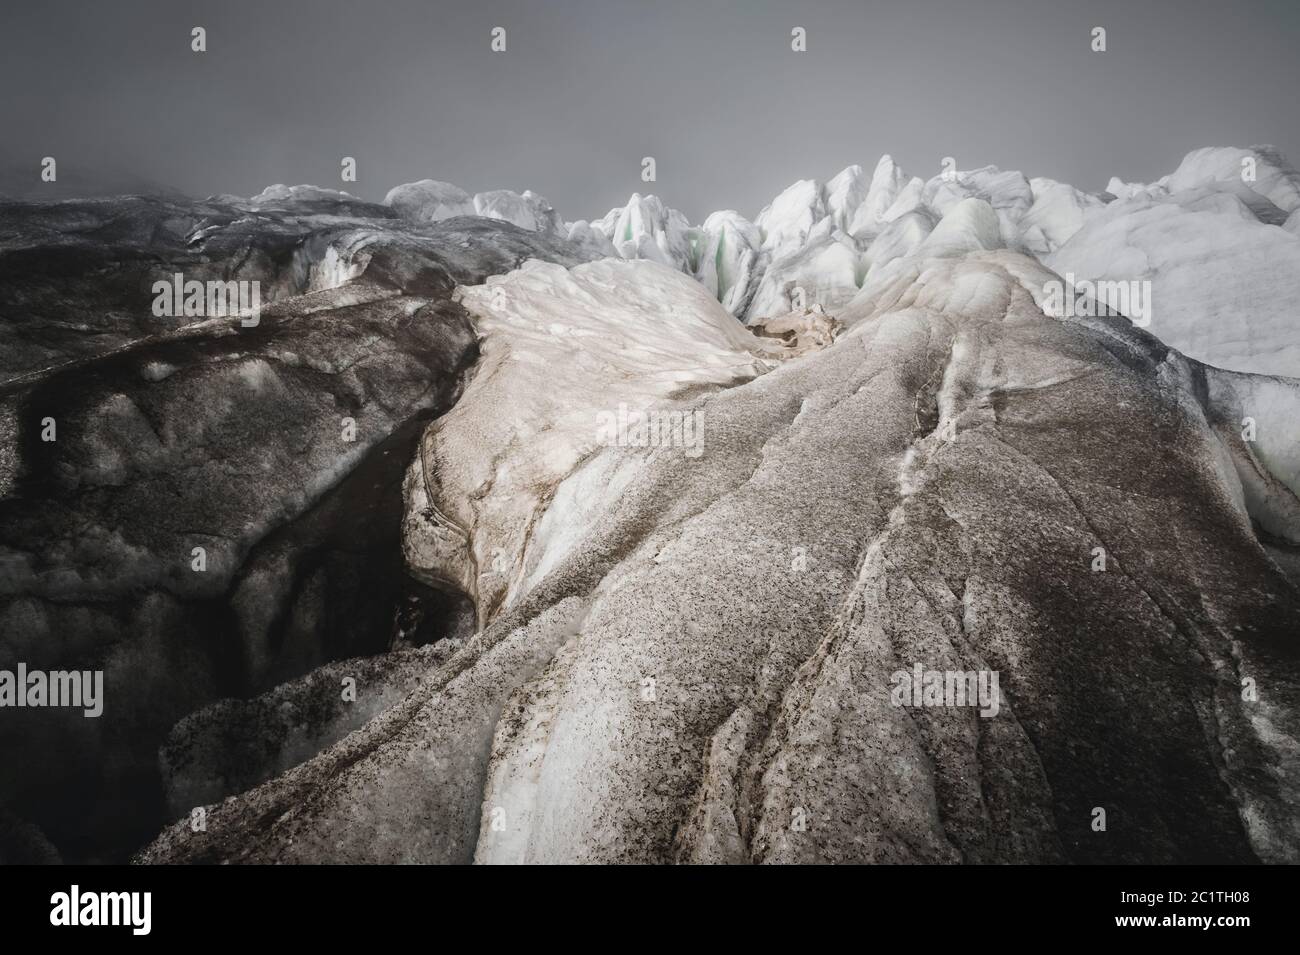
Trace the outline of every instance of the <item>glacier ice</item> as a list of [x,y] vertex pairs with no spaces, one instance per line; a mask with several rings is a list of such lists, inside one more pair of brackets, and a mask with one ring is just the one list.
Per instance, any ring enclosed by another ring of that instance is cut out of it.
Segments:
[[530,190],[525,190],[522,194],[507,190],[495,190],[476,194],[473,200],[475,215],[504,220],[531,231],[561,234],[561,219],[548,200]]
[[711,213],[698,232],[700,253],[696,276],[732,315],[743,314],[753,295],[762,240],[759,228],[732,209]]
[[806,243],[815,226],[827,216],[826,196],[819,181],[809,179],[796,182],[782,192],[756,216],[755,222],[762,235],[762,249],[774,259],[792,251],[796,251]]
[[941,173],[927,182],[921,194],[923,204],[941,217],[964,200],[971,198],[983,200],[993,211],[999,224],[1003,245],[1009,245],[1018,234],[1018,223],[1033,203],[1034,197],[1030,184],[1019,172],[1011,171],[1004,172],[993,166],[964,172],[955,171],[950,175]]
[[277,184],[266,187],[261,193],[249,198],[248,202],[255,206],[284,203],[294,203],[318,201],[359,201],[355,196],[343,191],[306,184],[290,186],[283,184]]
[[1300,176],[1273,146],[1255,146],[1250,148],[1208,147],[1194,150],[1185,157],[1174,172],[1161,181],[1169,193],[1184,192],[1200,186],[1227,184],[1234,186],[1245,185],[1289,214],[1300,207]]
[[762,272],[753,297],[746,311],[747,321],[751,322],[815,305],[834,311],[849,301],[857,292],[862,270],[863,252],[853,238],[833,227],[829,217],[819,223],[801,246],[770,262]]
[[[7,653],[107,648],[109,672],[146,686],[113,725],[122,747],[81,746],[54,722],[0,723],[7,748],[77,752],[64,769],[110,780],[115,816],[158,771],[157,743],[178,716],[162,765],[173,812],[210,800],[207,830],[172,826],[143,855],[150,861],[1300,861],[1300,798],[1288,781],[1300,737],[1292,637],[1300,608],[1300,386],[1293,306],[1300,272],[1296,175],[1274,149],[1200,149],[1155,183],[1112,182],[1104,194],[989,166],[920,180],[890,159],[793,184],[755,217],[716,211],[697,226],[657,197],[637,195],[599,219],[565,220],[544,196],[422,180],[392,189],[382,205],[313,186],[274,186],[251,198],[7,204],[3,262],[58,267],[3,269],[0,304],[33,320],[0,324],[9,394],[0,408],[0,642]],[[208,320],[170,329],[132,323],[132,296],[155,269],[265,280],[266,321],[253,336]],[[1004,674],[1003,720],[983,722],[971,712],[902,712],[888,703],[888,674],[906,659]],[[1150,283],[1152,324],[1048,306],[1047,289],[1063,281]],[[0,788],[0,801],[43,826],[56,779]],[[396,597],[408,583],[454,598],[434,622],[411,625]],[[1125,823],[1100,841],[1086,827],[1100,777]],[[374,694],[355,710],[319,697],[355,670]],[[60,442],[35,454],[31,423],[52,407],[61,417]],[[213,572],[195,576],[184,561],[199,527]],[[1270,688],[1257,706],[1241,696],[1245,675]],[[431,652],[401,643],[435,631],[447,638]],[[371,667],[355,653],[396,651]],[[338,436],[346,413],[361,438]]]
[[[611,238],[620,257],[652,259],[692,274],[736,317],[750,324],[800,305],[839,309],[880,270],[903,257],[957,255],[976,249],[1010,248],[1033,254],[1057,271],[1091,282],[1149,282],[1157,317],[1149,331],[1193,357],[1229,368],[1281,374],[1300,374],[1300,340],[1289,317],[1297,276],[1295,238],[1300,232],[1300,176],[1272,146],[1210,148],[1191,151],[1174,172],[1152,183],[1127,183],[1112,177],[1105,192],[1094,195],[1066,183],[989,166],[922,179],[907,176],[887,154],[880,159],[868,181],[861,166],[849,166],[824,184],[814,179],[800,180],[779,194],[751,223],[734,211],[713,214],[695,229],[653,197],[634,196],[628,207],[610,213],[598,228]],[[1283,295],[1269,293],[1280,281]]]
[[856,237],[875,234],[881,231],[887,223],[905,214],[907,210],[901,210],[891,217],[887,215],[900,197],[908,183],[908,178],[887,153],[878,162],[873,172],[866,195],[853,212],[845,231]]
[[1071,272],[1090,279],[1149,282],[1153,314],[1148,331],[1189,356],[1225,368],[1271,374],[1300,375],[1300,336],[1297,332],[1295,302],[1300,299],[1300,236],[1260,221],[1232,193],[1194,190],[1158,198],[1149,195],[1117,200],[1087,216],[1082,227],[1068,241],[1044,257],[1044,263],[1060,274]]
[[[1259,540],[1255,522],[1296,541],[1294,418],[1300,382],[1207,369],[1116,316],[1056,320],[1038,302],[1053,273],[1029,256],[974,244],[1001,242],[999,215],[985,199],[968,196],[949,208],[935,251],[897,258],[833,320],[817,311],[761,322],[768,335],[805,334],[818,346],[792,361],[773,361],[702,285],[661,263],[606,260],[570,268],[535,263],[458,294],[484,337],[482,363],[454,410],[428,429],[410,514],[455,525],[473,549],[483,627],[397,705],[288,773],[209,808],[205,832],[174,824],[144,852],[142,861],[667,862],[941,862],[1296,861],[1300,856],[1295,787],[1281,786],[1300,728],[1284,642],[1300,612],[1300,594]],[[890,706],[889,674],[910,659],[953,670],[998,670],[1005,690],[1001,717]],[[706,420],[702,454],[591,441],[593,410],[645,398]],[[1126,823],[1105,840],[1088,838],[1099,777]],[[1242,699],[1242,673],[1281,690],[1263,710]],[[1256,449],[1232,425],[1247,410],[1276,435]],[[1113,560],[1106,574],[1090,567],[1097,545]]]
[[1018,222],[1019,241],[1030,251],[1038,256],[1055,250],[1081,228],[1086,214],[1105,205],[1101,198],[1081,191],[1071,185],[1040,177],[1029,180],[1034,201]]
[[692,272],[695,263],[694,236],[686,217],[678,211],[665,206],[658,197],[633,194],[624,207],[613,209],[602,218],[591,222],[591,227],[609,239],[621,257],[628,259],[639,258],[655,261],[683,271]]
[[909,256],[916,252],[934,229],[934,221],[928,213],[918,210],[912,210],[887,223],[871,241],[865,253],[865,261],[870,269],[877,269],[899,258]]
[[430,179],[403,184],[389,190],[383,203],[404,217],[417,222],[434,222],[458,216],[476,214],[475,202],[471,196],[453,184]]
[[[485,618],[514,599],[529,563],[544,560],[547,541],[536,533],[537,523],[560,479],[601,446],[600,417],[625,407],[640,412],[711,385],[717,387],[749,379],[773,364],[760,340],[741,327],[699,283],[660,262],[605,259],[569,270],[534,260],[512,273],[458,291],[458,300],[474,319],[481,340],[479,365],[461,403],[427,431],[422,450],[424,489],[435,518],[425,537],[444,543],[407,558],[422,576],[452,581],[475,599]],[[483,446],[498,449],[489,460],[473,451]],[[498,568],[496,573],[470,574],[474,568]]]
[[935,257],[958,256],[971,251],[990,250],[1004,247],[1003,234],[998,213],[989,202],[973,196],[969,196],[949,205],[939,221],[917,250],[917,255]]
[[[447,183],[426,179],[391,189],[384,204],[416,224],[470,213],[503,219],[525,229],[565,237],[586,256],[654,261],[693,277],[731,314],[746,324],[817,305],[835,314],[864,287],[892,281],[891,263],[910,256],[939,257],[1004,247],[1032,254],[1057,271],[1090,282],[1148,282],[1158,317],[1149,331],[1193,357],[1228,368],[1283,374],[1300,374],[1300,335],[1293,334],[1290,307],[1298,287],[1296,238],[1300,235],[1300,175],[1273,146],[1202,148],[1188,153],[1173,172],[1151,183],[1125,182],[1113,176],[1104,192],[1093,194],[1066,183],[989,166],[944,172],[927,180],[908,176],[887,153],[868,176],[861,165],[850,165],[828,180],[801,179],[782,191],[752,220],[733,210],[714,211],[698,227],[655,195],[635,194],[600,218],[565,222],[546,199],[530,191],[493,190],[472,196]],[[258,205],[298,198],[359,202],[343,192],[276,185],[248,202]],[[316,258],[317,285],[339,284],[358,267],[340,253],[340,260]]]
[[848,233],[858,210],[869,194],[871,181],[865,178],[862,166],[852,164],[827,182],[825,188],[825,208],[836,229]]

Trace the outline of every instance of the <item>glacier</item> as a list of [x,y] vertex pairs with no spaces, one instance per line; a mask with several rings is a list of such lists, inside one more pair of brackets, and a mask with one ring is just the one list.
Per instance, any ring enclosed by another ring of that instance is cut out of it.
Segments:
[[[912,177],[891,158],[791,184],[753,217],[723,208],[696,225],[657,196],[638,194],[599,217],[571,220],[532,190],[469,192],[433,178],[395,186],[380,203],[309,185],[273,185],[252,197],[0,202],[0,651],[38,665],[100,660],[109,694],[103,725],[22,714],[0,724],[0,752],[46,770],[0,778],[0,860],[144,862],[700,862],[1233,863],[1300,862],[1300,684],[1294,633],[1300,618],[1300,176],[1274,148],[1198,148],[1164,178],[1095,191],[991,166]],[[177,271],[201,280],[259,281],[266,306],[257,329],[218,316],[162,320],[140,307],[140,289]],[[999,675],[997,712],[896,704],[890,675],[913,669]],[[1141,283],[1151,312],[1086,298],[1102,283]],[[1091,827],[1099,802],[1112,822],[1103,839]],[[58,419],[58,441],[38,439],[44,418]]]
[[[1288,637],[1300,612],[1300,591],[1274,555],[1300,544],[1294,440],[1300,381],[1219,371],[1182,355],[1117,315],[1062,320],[1043,313],[1041,289],[1053,274],[1025,253],[976,247],[1000,221],[990,205],[968,197],[949,209],[944,242],[899,261],[793,358],[741,329],[702,286],[660,261],[534,264],[458,293],[483,337],[484,362],[451,413],[430,424],[408,478],[408,561],[432,574],[477,573],[478,630],[399,703],[302,764],[209,809],[206,832],[173,825],[140,856],[146,862],[969,862],[1296,861],[1300,856],[1300,794],[1290,781],[1300,722]],[[888,674],[919,659],[947,669],[999,671],[1006,692],[996,719],[961,710],[903,710],[889,704]],[[646,399],[704,416],[704,454],[596,442],[596,408]],[[1117,823],[1105,839],[1089,838],[1099,778]],[[1266,450],[1238,432],[1243,407],[1274,437]],[[1271,688],[1266,707],[1245,702],[1239,681],[1246,674]],[[1113,563],[1101,574],[1093,566],[1099,545]]]
[[1279,374],[1300,374],[1300,344],[1288,330],[1299,278],[1300,175],[1274,147],[1206,147],[1189,153],[1171,174],[1147,185],[1112,178],[1104,192],[1089,193],[1065,183],[990,166],[965,171],[953,169],[925,180],[907,175],[888,154],[881,157],[870,175],[854,164],[824,182],[811,178],[791,184],[751,220],[734,210],[714,211],[697,226],[653,195],[632,194],[627,204],[596,219],[564,222],[542,197],[500,190],[471,197],[451,185],[427,180],[394,188],[384,202],[407,217],[427,222],[464,214],[492,215],[530,230],[566,237],[590,256],[656,261],[695,277],[734,316],[748,324],[817,305],[834,314],[848,305],[877,271],[923,247],[928,254],[959,254],[967,250],[1005,248],[1034,256],[1060,275],[1068,272],[1089,282],[1147,282],[1155,310],[1153,333],[1193,358],[1234,370]]

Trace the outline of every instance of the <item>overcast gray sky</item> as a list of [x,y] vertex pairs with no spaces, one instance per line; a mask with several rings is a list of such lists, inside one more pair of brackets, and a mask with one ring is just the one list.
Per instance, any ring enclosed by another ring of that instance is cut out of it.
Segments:
[[[128,0],[6,2],[0,27],[0,194],[50,196],[169,188],[192,195],[255,193],[268,184],[311,182],[378,200],[395,184],[422,178],[448,179],[469,191],[531,188],[546,195],[568,220],[600,215],[635,191],[654,192],[697,221],[714,208],[734,208],[750,216],[793,179],[829,176],[853,161],[869,167],[888,151],[912,174],[932,176],[948,154],[963,168],[993,164],[1100,190],[1112,173],[1129,180],[1157,178],[1194,146],[1274,143],[1300,164],[1300,0],[893,0],[477,0],[456,4],[438,0]],[[40,184],[38,163],[47,154],[58,159],[59,183]],[[345,186],[338,176],[343,155],[358,159],[359,182]],[[190,52],[191,27],[206,27],[208,53]],[[1108,52],[1090,51],[1092,27],[1107,27]],[[658,182],[642,184],[640,160],[656,157]],[[490,52],[490,30],[507,28],[507,52]],[[791,52],[790,30],[807,29],[808,52]]]

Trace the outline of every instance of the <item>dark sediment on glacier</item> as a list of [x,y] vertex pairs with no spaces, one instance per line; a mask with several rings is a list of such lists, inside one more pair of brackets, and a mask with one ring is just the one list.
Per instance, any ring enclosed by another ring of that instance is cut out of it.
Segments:
[[[567,245],[496,221],[467,218],[418,227],[371,203],[289,201],[250,208],[243,200],[176,201],[131,199],[0,206],[0,302],[7,378],[0,390],[0,667],[103,669],[106,711],[98,720],[55,709],[7,710],[0,724],[0,752],[23,771],[4,776],[0,804],[40,830],[68,860],[122,859],[166,819],[157,748],[176,720],[217,699],[248,697],[328,662],[428,642],[460,631],[470,610],[461,595],[437,591],[406,575],[401,556],[402,478],[424,424],[453,403],[478,350],[472,326],[449,292],[534,256],[577,262]],[[264,282],[263,309],[254,328],[231,319],[160,319],[151,314],[151,283],[179,271],[189,278]],[[56,422],[56,440],[41,440],[45,419]],[[204,548],[205,568],[194,570],[194,548]]]
[[[1294,532],[1294,495],[1282,486],[1265,497],[1244,488],[1269,469],[1227,424],[1214,374],[1114,317],[1067,322],[1043,315],[1032,294],[1050,274],[1022,255],[982,253],[920,263],[840,318],[846,329],[832,344],[730,388],[704,388],[679,407],[705,414],[707,441],[698,457],[669,448],[605,447],[560,474],[531,518],[510,591],[490,621],[404,700],[319,755],[209,812],[206,832],[170,827],[139,858],[149,862],[1216,862],[1295,861],[1300,855],[1291,741],[1300,736],[1300,662],[1294,638],[1300,595],[1253,532],[1258,520]],[[471,505],[438,497],[462,455],[504,453],[453,439],[440,420],[422,461],[434,510],[458,515],[473,552],[492,553],[516,528],[495,521],[513,490],[496,480]],[[891,678],[920,664],[927,670],[1000,673],[1000,709],[987,719],[973,707],[896,705]],[[509,406],[475,404],[494,384],[477,377],[452,415],[513,414]],[[492,473],[530,460],[527,442]],[[516,318],[543,307],[535,294],[523,300]],[[501,322],[495,349],[508,347],[511,324]],[[556,316],[572,312],[557,284]]]

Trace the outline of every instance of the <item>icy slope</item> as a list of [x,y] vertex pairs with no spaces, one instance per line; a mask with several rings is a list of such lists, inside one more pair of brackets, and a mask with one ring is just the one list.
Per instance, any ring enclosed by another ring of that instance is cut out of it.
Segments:
[[1235,190],[1242,186],[1288,213],[1300,206],[1300,176],[1277,150],[1269,146],[1256,146],[1246,149],[1231,147],[1206,147],[1188,153],[1174,172],[1151,184],[1127,183],[1112,177],[1107,191],[1119,198],[1167,197],[1173,194],[1204,188]]
[[[1300,375],[1300,332],[1291,303],[1297,299],[1297,217],[1300,213],[1300,175],[1272,147],[1208,148],[1190,152],[1173,173],[1150,185],[1111,180],[1108,192],[1092,195],[1068,184],[989,166],[965,171],[950,168],[926,180],[907,176],[887,154],[868,177],[861,166],[851,165],[827,181],[799,180],[774,198],[752,221],[732,210],[714,212],[698,227],[654,196],[636,195],[601,219],[562,224],[546,202],[504,193],[511,201],[487,202],[483,193],[471,200],[480,214],[499,215],[527,228],[563,233],[588,254],[655,261],[696,277],[729,312],[748,324],[816,304],[837,313],[878,270],[929,242],[924,254],[953,254],[966,248],[1006,248],[1033,254],[1054,270],[1087,281],[1150,282],[1159,316],[1152,333],[1197,359],[1237,370]],[[447,184],[424,182],[396,188],[386,202],[416,219],[446,215],[470,198]],[[944,247],[950,232],[976,238]]]
[[1190,356],[1229,369],[1281,375],[1300,375],[1300,235],[1260,221],[1232,192],[1195,190],[1162,196],[1118,200],[1091,214],[1070,240],[1043,260],[1059,274],[1073,273],[1078,278],[1149,282],[1152,311],[1149,331]]
[[[408,519],[454,521],[473,535],[467,572],[505,577],[478,593],[485,628],[398,705],[310,761],[209,811],[206,832],[173,826],[142,856],[146,861],[698,861],[1235,862],[1300,860],[1296,779],[1300,699],[1295,631],[1300,593],[1257,539],[1252,520],[1300,542],[1288,448],[1297,382],[1222,378],[1117,318],[1058,320],[1042,313],[1042,288],[1054,277],[1030,258],[998,249],[899,261],[839,316],[848,327],[828,345],[763,373],[705,290],[655,263],[531,267],[461,295],[486,335],[483,364],[450,418],[430,431],[421,468],[434,497],[409,496]],[[701,416],[700,446],[581,445],[581,409],[677,393],[671,409]],[[982,717],[971,707],[898,705],[893,675],[914,668],[1000,674],[998,711]],[[1235,424],[1244,411],[1278,436],[1263,455]],[[1099,803],[1109,822],[1103,837],[1092,829]],[[407,553],[435,553],[416,532]],[[1254,470],[1273,497],[1246,488]],[[485,567],[486,545],[501,548],[499,563]],[[1244,678],[1260,687],[1258,700],[1243,697]],[[991,205],[973,223],[999,221]]]
[[[744,381],[773,366],[775,349],[743,329],[700,285],[678,271],[653,262],[604,260],[568,270],[538,261],[479,286],[460,289],[458,299],[473,319],[480,338],[480,361],[460,403],[428,429],[410,489],[421,503],[408,516],[407,560],[418,574],[432,581],[447,581],[476,599],[483,622],[518,595],[527,568],[541,560],[545,548],[536,540],[538,524],[559,483],[580,461],[619,436],[606,434],[602,425],[672,404],[679,397]],[[569,515],[556,509],[549,518],[557,533],[573,533]],[[701,436],[689,430],[682,442]]]

